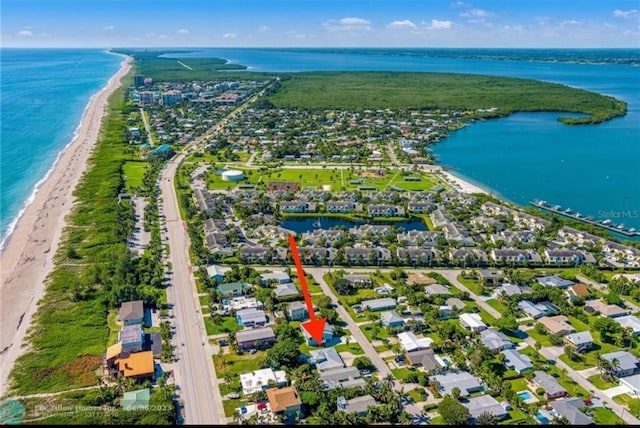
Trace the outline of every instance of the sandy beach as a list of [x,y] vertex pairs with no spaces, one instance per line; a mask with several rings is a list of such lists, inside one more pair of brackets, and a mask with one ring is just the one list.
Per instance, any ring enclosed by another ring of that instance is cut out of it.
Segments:
[[454,175],[452,173],[442,170],[440,172],[449,184],[453,185],[454,188],[460,192],[465,193],[478,193],[489,194],[489,192],[482,188],[477,186]]
[[53,257],[56,252],[67,217],[73,207],[74,199],[72,194],[86,168],[88,159],[97,141],[108,98],[119,86],[122,78],[131,68],[131,57],[125,57],[119,70],[102,90],[94,95],[86,109],[76,138],[60,158],[55,168],[45,183],[41,185],[34,199],[18,222],[14,231],[0,256],[0,320],[2,327],[0,333],[0,395],[6,393],[9,373],[17,357],[24,351],[23,342],[38,302],[44,294],[46,278],[53,268]]

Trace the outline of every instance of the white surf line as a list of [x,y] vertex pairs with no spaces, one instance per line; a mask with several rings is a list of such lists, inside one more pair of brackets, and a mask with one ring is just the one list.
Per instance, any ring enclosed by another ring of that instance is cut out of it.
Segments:
[[184,67],[190,70],[193,70],[193,68],[189,66],[178,60],[177,61],[178,63]]

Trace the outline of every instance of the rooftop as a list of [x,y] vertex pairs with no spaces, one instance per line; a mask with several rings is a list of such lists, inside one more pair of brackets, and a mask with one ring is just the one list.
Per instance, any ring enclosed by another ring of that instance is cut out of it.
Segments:
[[267,396],[272,412],[277,413],[281,412],[290,407],[298,406],[302,403],[297,391],[294,387],[284,387],[286,388],[277,389],[273,388],[267,389]]

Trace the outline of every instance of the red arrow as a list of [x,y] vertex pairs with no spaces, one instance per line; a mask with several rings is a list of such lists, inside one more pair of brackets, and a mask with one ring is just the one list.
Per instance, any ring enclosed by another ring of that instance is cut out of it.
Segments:
[[309,315],[310,320],[301,324],[308,333],[315,341],[319,345],[321,345],[326,322],[326,318],[316,318],[314,313],[313,306],[300,259],[294,236],[290,235],[289,238],[289,242],[295,264],[302,289],[303,294]]

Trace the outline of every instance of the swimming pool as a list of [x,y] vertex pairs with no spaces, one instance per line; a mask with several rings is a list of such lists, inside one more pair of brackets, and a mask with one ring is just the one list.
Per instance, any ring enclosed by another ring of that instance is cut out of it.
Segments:
[[449,359],[445,358],[442,359],[444,363],[448,366],[450,365],[450,363]]
[[535,415],[535,418],[542,424],[546,425],[550,422],[548,418],[543,415],[539,412],[538,411]]
[[521,399],[525,401],[530,399],[533,398],[530,392],[528,391],[521,391],[516,394],[521,398]]

